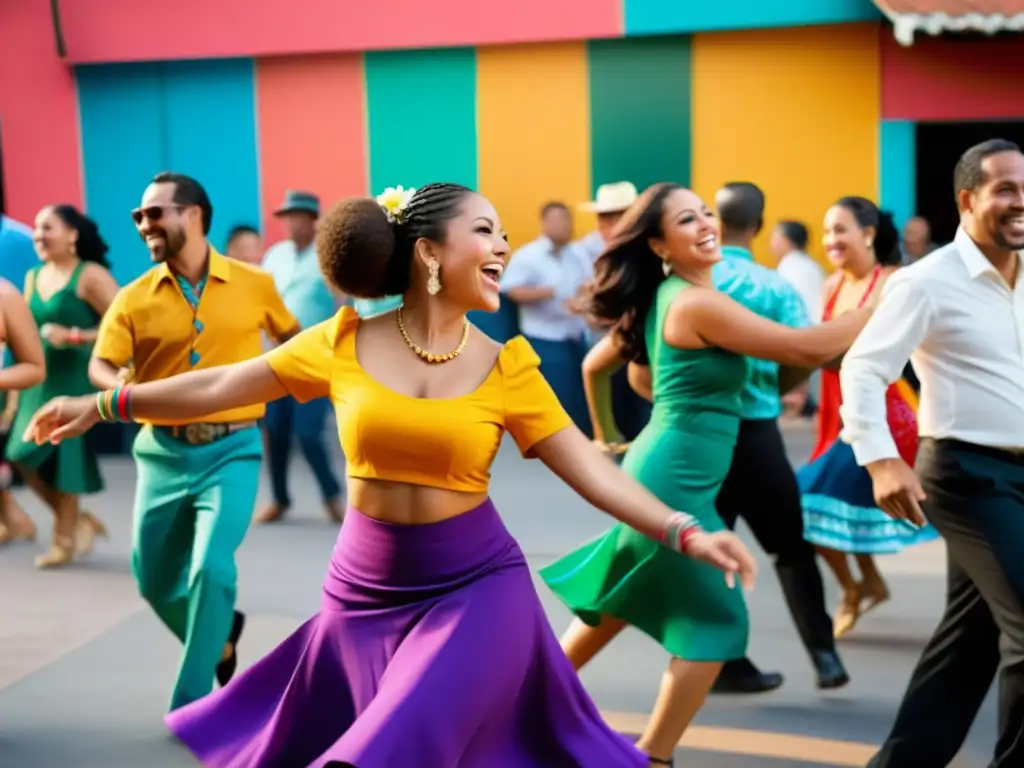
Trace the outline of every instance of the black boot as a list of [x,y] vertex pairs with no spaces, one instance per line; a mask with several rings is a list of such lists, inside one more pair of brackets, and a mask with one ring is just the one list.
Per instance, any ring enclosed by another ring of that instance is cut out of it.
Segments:
[[846,685],[850,679],[837,652],[832,632],[832,621],[824,604],[824,588],[816,560],[812,558],[802,558],[799,562],[776,565],[777,574],[795,625],[803,643],[807,649],[817,676],[817,684],[820,689],[834,689]]
[[817,673],[817,687],[823,690],[836,689],[844,686],[849,683],[850,679],[838,654],[835,650],[812,650],[810,653],[812,661]]
[[747,658],[726,662],[712,688],[711,693],[728,694],[751,694],[768,692],[779,688],[784,682],[783,674],[776,672],[763,673]]
[[245,622],[245,616],[242,612],[234,611],[233,625],[227,642],[231,645],[231,655],[219,663],[216,668],[216,678],[219,684],[223,687],[230,681],[236,672],[238,660],[237,655],[237,644],[244,628]]

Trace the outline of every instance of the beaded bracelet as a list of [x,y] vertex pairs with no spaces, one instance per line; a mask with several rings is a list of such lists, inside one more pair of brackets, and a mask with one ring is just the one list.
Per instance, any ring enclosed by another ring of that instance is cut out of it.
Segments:
[[666,519],[661,537],[661,543],[676,552],[685,553],[690,539],[695,535],[702,532],[701,526],[693,516],[680,512],[675,512]]
[[119,385],[115,388],[97,393],[96,405],[101,419],[106,422],[120,422],[127,423],[132,421],[131,406],[131,385]]

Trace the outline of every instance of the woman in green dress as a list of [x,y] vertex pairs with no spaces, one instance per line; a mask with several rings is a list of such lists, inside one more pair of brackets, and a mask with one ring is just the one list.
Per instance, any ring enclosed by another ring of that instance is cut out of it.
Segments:
[[[708,531],[725,529],[715,510],[715,499],[730,466],[740,421],[740,394],[747,377],[746,355],[806,368],[821,366],[847,350],[868,317],[869,310],[809,329],[792,329],[754,314],[713,287],[711,269],[720,258],[716,217],[696,194],[678,185],[661,183],[647,189],[624,216],[597,266],[597,277],[589,309],[595,320],[611,327],[622,358],[652,367],[654,404],[650,422],[631,445],[622,467],[668,505],[695,516]],[[540,571],[545,582],[579,618],[562,639],[563,648],[578,670],[629,624],[654,637],[672,656],[651,721],[637,746],[651,754],[651,765],[669,765],[677,742],[702,704],[724,661],[745,656],[749,622],[743,595],[714,571],[635,535],[620,525]]]
[[53,397],[82,395],[94,391],[87,371],[99,321],[119,288],[108,270],[107,249],[95,223],[71,205],[56,205],[43,208],[36,217],[34,242],[42,263],[27,274],[24,295],[42,337],[46,366],[46,380],[20,394],[6,454],[35,493],[53,512],[55,520],[51,549],[36,559],[37,568],[47,568],[69,564],[76,555],[90,552],[95,537],[105,533],[102,523],[89,512],[80,513],[79,496],[99,492],[103,486],[96,455],[81,437],[55,445],[26,442],[21,438],[34,412]]

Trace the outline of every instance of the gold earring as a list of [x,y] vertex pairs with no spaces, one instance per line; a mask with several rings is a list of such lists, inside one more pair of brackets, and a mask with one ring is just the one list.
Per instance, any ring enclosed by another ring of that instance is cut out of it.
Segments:
[[75,255],[77,254],[77,249],[76,245],[73,241],[70,245],[70,254],[74,256]]
[[439,278],[439,264],[436,260],[432,260],[428,265],[429,273],[429,278],[427,282],[427,290],[429,294],[433,296],[438,294],[441,290],[442,287]]
[[672,274],[673,269],[671,265],[667,260],[663,260],[663,264],[662,269],[666,277]]
[[865,241],[865,244],[867,249],[871,249],[873,246],[873,240],[869,239]]

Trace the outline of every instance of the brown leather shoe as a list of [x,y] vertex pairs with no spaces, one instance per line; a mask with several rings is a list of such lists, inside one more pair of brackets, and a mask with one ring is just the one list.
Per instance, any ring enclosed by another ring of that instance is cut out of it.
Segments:
[[276,503],[271,503],[255,516],[255,522],[258,524],[265,524],[277,522],[283,518],[288,508]]
[[336,523],[343,523],[345,512],[345,506],[340,497],[336,497],[325,503],[325,511],[330,520]]

